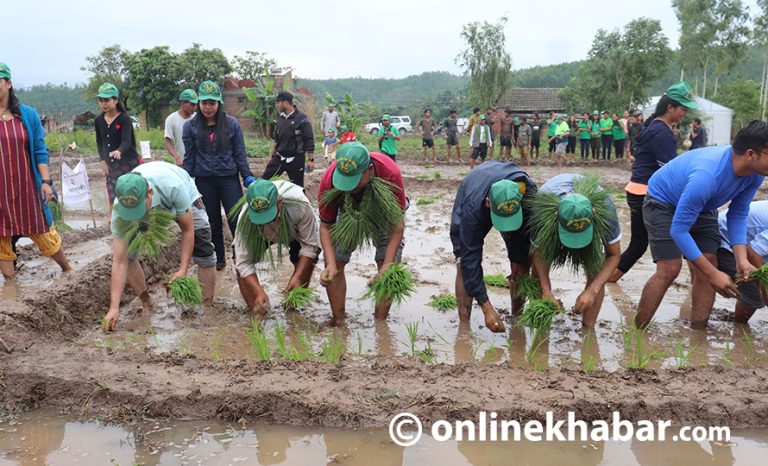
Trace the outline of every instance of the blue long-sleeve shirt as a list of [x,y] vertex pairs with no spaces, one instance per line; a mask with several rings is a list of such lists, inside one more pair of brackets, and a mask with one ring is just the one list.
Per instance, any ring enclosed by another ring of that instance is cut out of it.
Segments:
[[[506,179],[525,182],[526,187],[524,198],[536,193],[536,186],[532,179],[516,164],[491,161],[482,164],[467,175],[459,186],[453,208],[451,219],[450,234],[455,256],[459,259],[465,288],[468,295],[476,300],[481,305],[488,301],[487,291],[483,278],[482,262],[484,241],[492,226],[490,211],[485,202],[492,185],[499,180]],[[523,216],[523,224],[517,232],[502,233],[510,260],[523,256],[527,258],[530,245],[527,226],[528,212],[524,207]]]
[[746,219],[751,201],[765,177],[758,174],[742,177],[736,176],[733,167],[731,146],[718,146],[693,150],[679,156],[662,167],[650,178],[648,186],[648,195],[667,203],[676,206],[670,230],[670,235],[688,260],[692,261],[703,255],[690,234],[690,229],[702,212],[716,210],[730,200],[727,216],[728,235],[731,245],[746,244]]
[[239,124],[235,118],[227,116],[228,129],[230,139],[226,149],[222,151],[216,134],[213,138],[206,134],[202,139],[203,143],[199,145],[198,130],[198,122],[196,118],[192,118],[183,125],[182,138],[185,148],[183,167],[192,177],[229,176],[240,174],[244,181],[248,176],[253,176],[248,164],[245,148],[243,133]]

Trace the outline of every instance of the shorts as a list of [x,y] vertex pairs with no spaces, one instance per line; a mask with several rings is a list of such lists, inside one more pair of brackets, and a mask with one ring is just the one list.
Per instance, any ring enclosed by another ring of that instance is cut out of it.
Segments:
[[[209,219],[205,209],[198,207],[197,202],[192,205],[191,210],[193,215],[194,241],[193,254],[192,258],[195,264],[201,267],[212,267],[216,265],[216,255],[213,243]],[[128,260],[136,260],[137,256],[135,253],[128,255]]]
[[487,155],[488,145],[485,143],[479,143],[479,145],[478,146],[473,148],[471,156],[472,159],[476,159],[479,157],[484,160],[485,159]]
[[[762,309],[765,305],[763,299],[757,284],[753,282],[745,282],[737,286],[741,294],[737,300],[752,309]],[[727,274],[734,280],[736,279],[736,263],[735,258],[732,252],[724,248],[719,248],[717,252],[718,269]]]
[[422,147],[433,148],[434,146],[434,139],[432,138],[422,138]]
[[458,139],[458,135],[455,133],[446,133],[446,142],[448,146],[456,146],[459,144]]
[[503,136],[500,140],[500,146],[503,147],[507,147],[511,148],[512,146],[512,142],[511,138],[507,136]]
[[[48,257],[52,256],[58,252],[61,248],[62,240],[60,236],[56,231],[55,226],[51,226],[48,232],[39,234],[34,234],[28,235],[29,237],[39,249],[41,255]],[[17,257],[13,250],[12,240],[11,236],[0,237],[0,260],[7,261],[15,261]]]
[[[647,232],[653,261],[679,259],[683,254],[670,235],[670,230],[675,210],[675,206],[646,195],[643,205],[643,217]],[[720,246],[720,237],[718,225],[718,212],[714,210],[701,213],[691,228],[690,233],[699,249],[704,253],[716,254]]]
[[[389,232],[385,231],[381,231],[379,235],[379,239],[376,246],[375,257],[375,261],[379,262],[384,260],[389,240]],[[350,251],[343,250],[337,247],[336,250],[336,261],[339,262],[350,263],[351,255],[354,250]],[[400,244],[395,255],[394,262],[399,263],[402,258],[402,254],[404,247],[404,239]]]
[[565,154],[567,146],[567,140],[563,140],[562,142],[557,142],[556,145],[555,151],[556,155],[561,156]]
[[534,137],[531,142],[530,146],[533,147],[539,148],[540,146],[540,138],[538,138]]

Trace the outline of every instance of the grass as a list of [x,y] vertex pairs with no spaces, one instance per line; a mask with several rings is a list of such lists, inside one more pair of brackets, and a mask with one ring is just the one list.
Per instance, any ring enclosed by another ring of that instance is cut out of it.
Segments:
[[416,203],[417,206],[422,206],[431,204],[435,201],[431,198],[419,198]]
[[411,272],[401,264],[393,264],[372,284],[363,296],[363,299],[373,299],[376,305],[388,301],[395,303],[399,305],[407,298],[411,296],[416,290],[416,283]]
[[531,299],[523,310],[518,321],[520,325],[534,329],[548,329],[551,325],[553,319],[555,315],[565,311],[554,302],[548,299]]
[[484,275],[483,279],[486,285],[491,286],[505,288],[509,288],[509,282],[507,278],[504,274],[496,274]]
[[531,343],[526,350],[526,359],[529,364],[533,365],[537,371],[539,367],[538,361],[542,346],[549,341],[548,336],[542,334],[547,330],[543,328],[535,328],[532,333],[531,338]]
[[435,171],[433,175],[433,178],[436,180],[440,180],[442,179],[442,175],[440,171]]
[[456,297],[452,294],[441,294],[432,297],[428,304],[429,306],[434,308],[439,311],[445,311],[457,308],[457,302]]
[[255,356],[257,360],[264,361],[270,360],[271,354],[269,347],[267,334],[262,328],[259,320],[253,318],[252,323],[252,327],[247,332],[248,339]]
[[580,360],[585,373],[590,374],[593,372],[596,366],[596,360],[594,356],[590,351],[596,343],[596,340],[594,332],[589,332],[584,338],[582,344],[581,352],[581,356]]
[[406,324],[406,328],[409,340],[409,344],[411,355],[415,355],[416,351],[416,344],[418,337],[418,332],[419,322],[411,322],[413,323]]
[[409,339],[408,343],[410,350],[410,355],[419,358],[422,362],[427,364],[435,362],[437,355],[436,351],[431,347],[431,343],[427,340],[427,347],[420,351],[417,346],[419,326],[419,322],[413,322],[405,325]]
[[736,366],[736,362],[732,359],[732,352],[731,343],[730,341],[726,341],[725,346],[725,352],[722,361],[723,364],[731,366]]
[[[203,296],[201,287],[198,279],[190,276],[183,276],[178,278],[173,282],[168,284],[171,295],[177,303],[183,306],[196,306],[203,303]],[[166,283],[168,283],[171,277],[166,277]]]
[[285,294],[283,301],[283,307],[287,310],[296,310],[306,308],[309,303],[314,299],[315,295],[314,290],[306,287],[297,287]]

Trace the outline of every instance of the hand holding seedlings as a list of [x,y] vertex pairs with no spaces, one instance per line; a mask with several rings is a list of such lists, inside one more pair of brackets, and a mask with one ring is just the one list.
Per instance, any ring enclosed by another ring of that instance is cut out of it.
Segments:
[[332,268],[327,268],[322,271],[320,275],[320,282],[322,286],[326,287],[330,285],[333,281],[338,273],[337,269],[334,267]]

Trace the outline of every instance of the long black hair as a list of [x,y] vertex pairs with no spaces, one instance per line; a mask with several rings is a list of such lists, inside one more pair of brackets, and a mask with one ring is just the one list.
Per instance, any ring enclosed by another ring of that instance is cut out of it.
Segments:
[[[214,116],[215,120],[214,137],[217,149],[221,151],[226,151],[229,147],[231,136],[229,132],[229,126],[226,113],[223,109],[223,105],[220,101],[217,111]],[[204,140],[209,136],[207,119],[203,114],[200,107],[200,101],[196,107],[197,141],[198,148],[203,148]]]
[[[15,94],[13,86],[9,89],[8,100],[8,111],[17,118],[21,118],[20,102]],[[7,81],[9,79],[1,78]]]
[[662,95],[653,113],[644,121],[644,126],[648,126],[653,120],[667,113],[668,107],[669,106],[676,108],[682,105],[682,104],[672,99],[666,95]]

